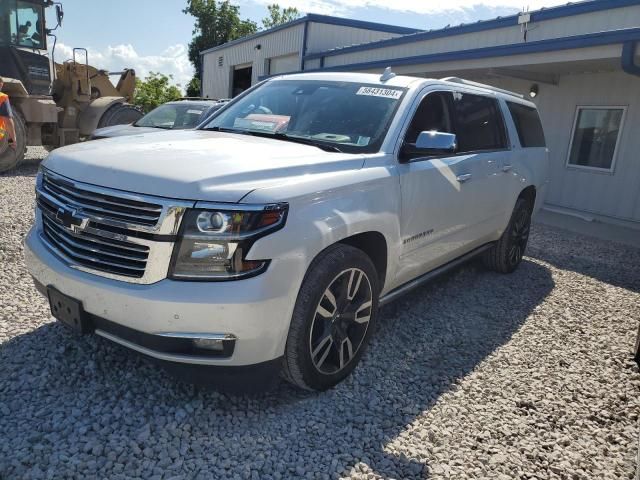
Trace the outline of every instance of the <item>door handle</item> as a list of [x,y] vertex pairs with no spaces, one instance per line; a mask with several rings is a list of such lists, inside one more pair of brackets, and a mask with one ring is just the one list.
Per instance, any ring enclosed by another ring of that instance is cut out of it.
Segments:
[[472,178],[472,174],[461,174],[456,177],[456,180],[461,183],[464,183],[468,181]]
[[506,164],[502,166],[502,171],[504,172],[508,172],[513,168],[511,164]]

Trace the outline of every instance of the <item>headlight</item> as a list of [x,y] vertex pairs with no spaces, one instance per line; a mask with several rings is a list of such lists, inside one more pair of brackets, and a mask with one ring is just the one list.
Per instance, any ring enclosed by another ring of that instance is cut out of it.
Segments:
[[180,238],[174,249],[169,277],[179,280],[233,280],[257,275],[267,268],[270,259],[258,260],[246,260],[246,256],[253,243],[259,238],[283,227],[288,209],[287,204],[273,204],[271,205],[222,205],[217,208],[198,208],[189,210],[184,216],[180,231]]

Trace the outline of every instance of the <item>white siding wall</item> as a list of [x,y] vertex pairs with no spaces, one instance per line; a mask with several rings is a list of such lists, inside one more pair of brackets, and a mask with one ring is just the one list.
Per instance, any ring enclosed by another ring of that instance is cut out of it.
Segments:
[[401,35],[392,33],[342,26],[318,23],[310,23],[308,31],[307,50],[307,54],[319,52],[334,48],[347,46],[364,43],[396,37]]
[[[230,96],[231,88],[231,71],[234,65],[251,63],[253,68],[252,75],[252,83],[255,84],[262,75],[300,71],[300,57],[304,39],[304,24],[299,24],[294,26],[210,52],[204,55],[203,60],[204,81],[203,86],[203,95],[213,98],[222,98]],[[307,54],[342,46],[369,42],[394,37],[400,35],[390,33],[350,27],[309,22],[307,37]],[[271,71],[267,73],[265,69],[268,59],[271,59]],[[218,67],[218,58],[223,56],[223,65]],[[260,50],[254,49],[258,44],[262,45]],[[315,68],[319,67],[319,61],[315,61]]]
[[278,74],[297,71],[300,69],[300,57],[298,52],[294,54],[271,58],[270,61],[269,74],[273,75]]
[[[235,65],[251,63],[253,68],[252,75],[252,84],[256,83],[259,77],[265,74],[266,59],[285,55],[289,55],[298,57],[303,41],[304,24],[300,24],[281,30],[205,54],[203,58],[203,71],[204,75],[203,90],[204,97],[219,98],[229,97],[231,93],[231,71]],[[221,55],[223,59],[223,65],[219,68],[218,60]],[[261,46],[260,50],[254,49],[258,44]]]
[[[640,138],[637,127],[640,123],[640,79],[621,72],[580,74],[561,77],[558,87],[540,83],[540,94],[534,101],[538,105],[552,159],[550,187],[546,200],[548,204],[614,217],[624,220],[640,221]],[[627,106],[626,118],[621,132],[614,173],[594,172],[567,166],[566,162],[577,105],[608,106]],[[532,82],[509,79],[484,79],[483,82],[526,94]]]
[[[325,57],[325,67],[379,60],[414,56],[445,52],[457,51],[492,46],[519,43],[524,41],[520,26],[514,26],[481,32],[464,34],[429,40],[420,41],[392,46]],[[626,7],[532,23],[528,35],[528,41],[541,40],[609,30],[638,27],[640,22],[640,6]]]

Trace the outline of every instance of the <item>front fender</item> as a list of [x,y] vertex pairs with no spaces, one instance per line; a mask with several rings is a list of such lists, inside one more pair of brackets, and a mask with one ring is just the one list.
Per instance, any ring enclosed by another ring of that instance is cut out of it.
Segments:
[[[289,280],[293,289],[297,291],[308,268],[315,257],[326,248],[346,238],[362,233],[373,231],[381,233],[386,238],[387,248],[387,271],[383,293],[387,291],[392,285],[396,269],[396,260],[399,256],[400,222],[400,200],[398,179],[386,167],[376,167],[349,173],[342,184],[300,195],[289,200],[289,212],[286,224],[282,230],[261,239],[254,244],[248,255],[248,259],[270,259],[291,262],[293,275]],[[250,194],[242,203],[253,203],[259,198],[261,203],[268,199],[263,195]],[[288,201],[281,198],[276,201]]]

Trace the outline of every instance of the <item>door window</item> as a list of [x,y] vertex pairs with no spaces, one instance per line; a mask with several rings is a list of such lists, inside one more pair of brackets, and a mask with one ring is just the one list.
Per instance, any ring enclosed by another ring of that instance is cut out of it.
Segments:
[[625,111],[625,107],[578,107],[575,119],[571,145],[569,151],[568,165],[612,171],[618,142]]
[[453,133],[449,105],[451,97],[451,93],[447,92],[434,92],[427,95],[421,102],[416,111],[405,136],[405,143],[410,144],[415,144],[419,134],[424,131],[436,131],[440,132]]
[[478,95],[455,92],[453,104],[457,139],[459,152],[469,152],[490,150],[508,149],[504,121],[496,99]]

